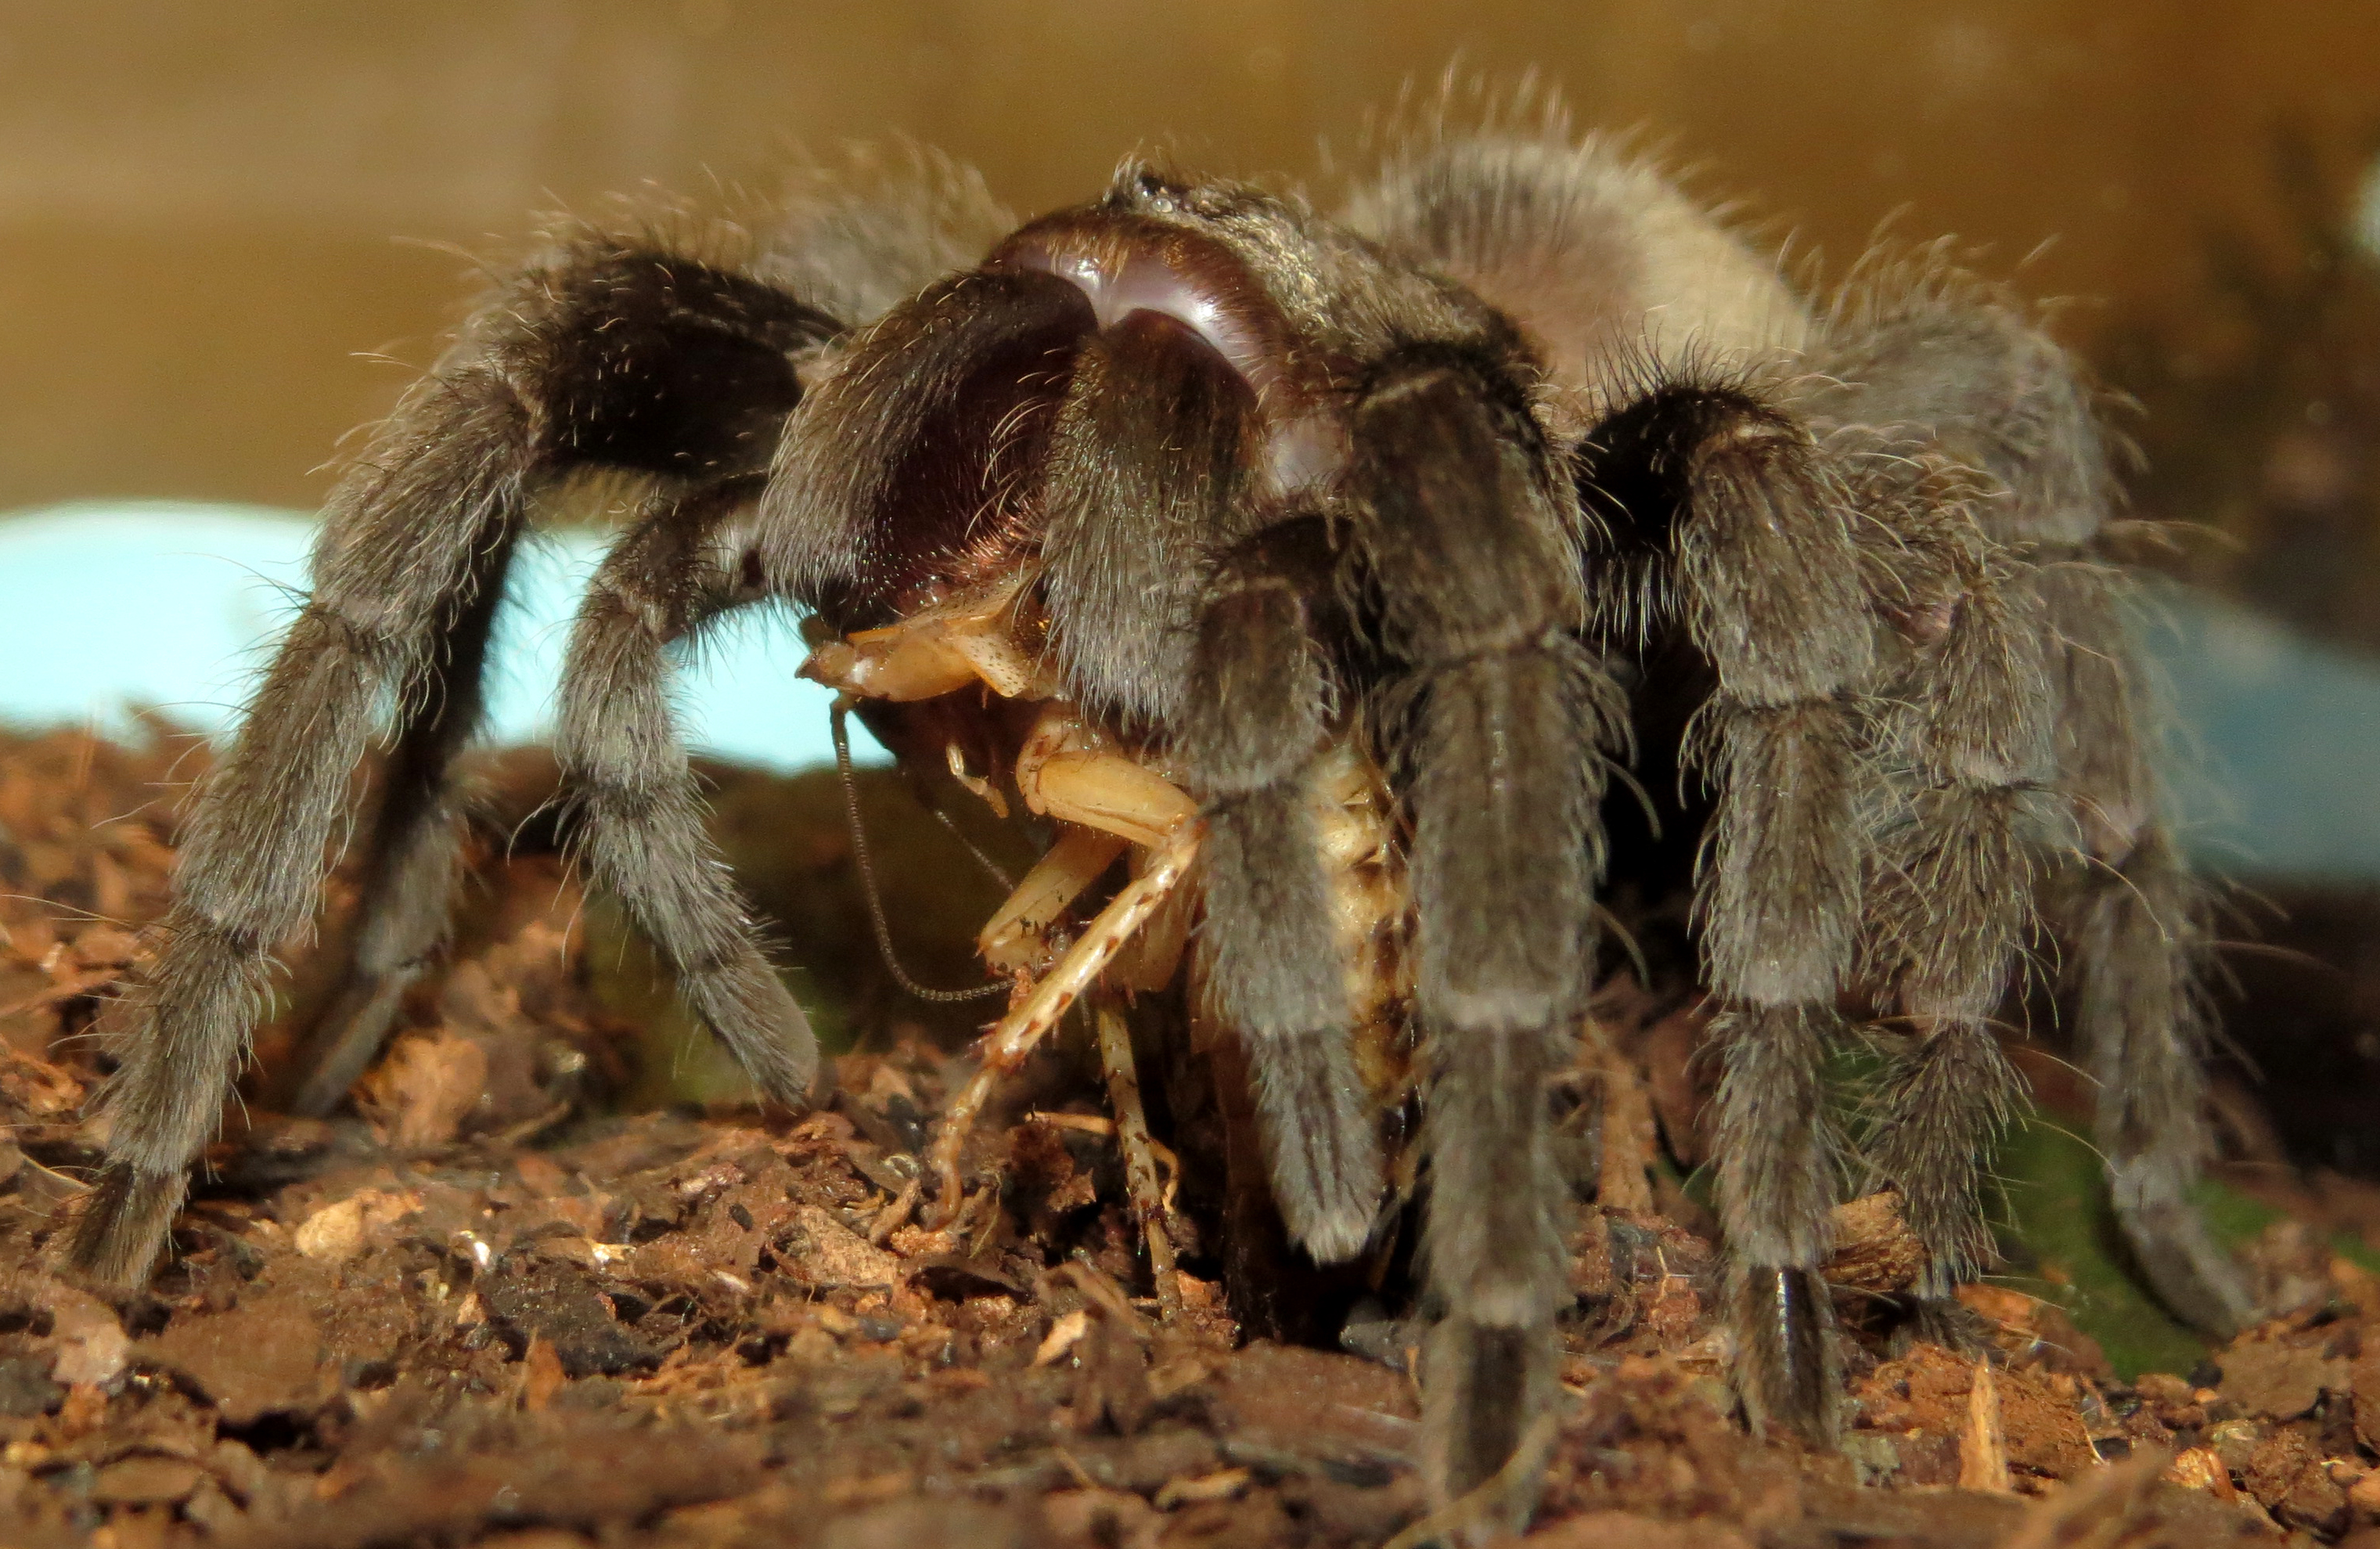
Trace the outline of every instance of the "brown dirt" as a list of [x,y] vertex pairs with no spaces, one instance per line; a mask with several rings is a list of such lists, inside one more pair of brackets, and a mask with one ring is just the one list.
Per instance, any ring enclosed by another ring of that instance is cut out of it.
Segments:
[[[164,902],[174,837],[164,754],[58,736],[0,746],[0,1544],[315,1545],[993,1545],[1382,1544],[1422,1516],[1408,1326],[1364,1310],[1348,1342],[1384,1359],[1242,1338],[1216,1256],[1186,1227],[1182,1320],[1160,1325],[1107,1137],[1018,1114],[987,1128],[978,1164],[1008,1172],[946,1231],[912,1218],[917,1149],[962,1067],[916,1029],[842,1057],[836,1104],[803,1117],[732,1107],[609,1113],[608,1096],[636,1087],[637,1034],[594,989],[575,891],[552,854],[489,845],[454,968],[413,998],[407,1030],[343,1118],[311,1123],[239,1110],[176,1236],[176,1260],[145,1294],[113,1300],[50,1275],[44,1251],[102,1139],[81,1107],[102,1067],[107,993]],[[2252,1332],[2196,1373],[2121,1382],[2056,1310],[1988,1287],[1970,1297],[1990,1359],[1863,1336],[1852,1374],[1859,1421],[1839,1454],[1748,1436],[1730,1411],[1706,1243],[1684,1195],[1660,1186],[1649,1209],[1581,1207],[1561,1415],[1534,1542],[1553,1549],[1684,1549],[1684,1545],[2177,1546],[2380,1531],[2380,1284],[2298,1234],[2267,1234],[2264,1281],[2298,1286],[2293,1313]],[[1836,1275],[1850,1311],[1907,1281],[1907,1243],[1886,1197],[1846,1206]],[[1656,1068],[1628,1130],[1691,1127],[1681,1074]],[[1692,1046],[1674,1017],[1647,1013],[1612,1046]],[[253,1092],[271,1092],[295,1017],[268,1028]]]

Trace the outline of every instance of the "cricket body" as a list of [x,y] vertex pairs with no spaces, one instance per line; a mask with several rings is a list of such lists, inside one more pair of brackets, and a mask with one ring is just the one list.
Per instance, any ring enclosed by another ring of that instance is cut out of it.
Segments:
[[[441,939],[455,851],[452,757],[473,731],[489,614],[536,498],[591,470],[642,476],[650,494],[594,580],[569,651],[558,744],[585,858],[672,964],[686,1005],[782,1102],[811,1098],[818,1050],[716,860],[665,699],[666,648],[740,606],[783,599],[810,616],[810,675],[839,689],[905,762],[1039,813],[1055,837],[982,934],[986,960],[1016,988],[930,1159],[941,1220],[965,1208],[965,1131],[1000,1079],[1079,1000],[1116,1046],[1112,996],[1189,974],[1205,1014],[1243,1039],[1273,1194],[1291,1236],[1319,1262],[1357,1254],[1397,1198],[1380,1121],[1411,1073],[1420,1110],[1426,1475],[1465,1533],[1524,1521],[1554,1406],[1571,1197],[1549,1134],[1547,1087],[1576,1056],[1614,810],[1607,771],[1658,755],[1698,779],[1695,927],[1722,1074],[1714,1122],[1737,1388],[1750,1418],[1829,1439],[1842,1406],[1826,1262],[1830,1208],[1852,1179],[1895,1189],[1925,1253],[1921,1317],[1985,1264],[1984,1170],[2018,1083],[1992,1028],[2034,929],[2058,933],[2119,1216],[2161,1296],[2203,1327],[2237,1323],[2246,1299],[2183,1200],[2203,1147],[2198,897],[2161,823],[2115,568],[2100,557],[2111,487],[2089,396],[2064,354],[2003,294],[1929,253],[1864,267],[1824,307],[1648,167],[1533,107],[1511,106],[1463,130],[1429,117],[1329,217],[1303,199],[1128,164],[1098,200],[1016,226],[970,177],[928,164],[907,188],[817,194],[740,254],[574,226],[505,281],[334,496],[309,602],[193,816],[175,908],[122,1036],[108,1163],[66,1245],[72,1269],[123,1285],[149,1273],[242,1054],[269,953],[310,919],[351,768],[392,702],[395,746],[343,1006],[306,1102],[334,1104]],[[1888,1052],[1870,1133],[1836,1134],[1822,1067],[1857,1025]]]

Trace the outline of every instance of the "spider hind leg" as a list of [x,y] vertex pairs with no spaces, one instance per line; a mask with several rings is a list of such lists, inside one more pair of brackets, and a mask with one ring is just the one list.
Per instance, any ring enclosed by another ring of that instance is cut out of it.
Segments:
[[2207,942],[2205,886],[2190,877],[2169,832],[2156,821],[2157,794],[2142,728],[2151,715],[2123,626],[2128,587],[2121,578],[2091,560],[2045,567],[2040,579],[2058,645],[2052,665],[2061,701],[2058,759],[2062,787],[2073,806],[2081,853],[2064,921],[2073,945],[2067,961],[2078,1045],[2099,1091],[2095,1138],[2104,1155],[2119,1223],[2152,1287],[2171,1310],[2200,1330],[2221,1337],[2252,1322],[2257,1311],[2239,1267],[2212,1238],[2188,1189],[2214,1145],[2207,1126],[2204,1066],[2210,1036],[2209,1014],[2197,981]]
[[361,916],[351,933],[340,987],[304,1041],[289,1110],[302,1116],[330,1114],[378,1053],[400,1013],[404,994],[426,969],[447,932],[467,796],[455,777],[455,760],[477,730],[482,709],[482,675],[487,643],[517,533],[508,532],[478,555],[468,596],[458,602],[447,628],[443,679],[436,691],[419,695],[401,708],[400,723],[387,763],[359,893]]
[[[1976,1170],[1953,1155],[1979,1149],[2017,1087],[1982,1022],[1998,1003],[1973,977],[1986,957],[2011,963],[2039,895],[2053,901],[2081,1061],[2099,1083],[2098,1132],[2119,1223],[2153,1287],[2171,1309],[2208,1334],[2228,1336],[2253,1314],[2241,1277],[2187,1201],[2187,1188],[2210,1148],[2205,1112],[2206,1013],[2198,989],[2206,906],[2160,818],[2163,796],[2150,762],[2158,719],[2126,626],[2131,587],[2103,550],[2115,486],[2089,388],[2065,353],[2009,295],[1945,263],[1937,250],[1911,263],[1872,265],[1839,305],[1816,414],[1853,446],[1870,505],[1900,523],[1920,571],[1952,574],[1937,624],[1948,636],[1919,650],[1916,703],[1900,738],[1902,839],[1929,827],[1939,838],[1887,861],[1916,865],[1955,885],[1898,909],[1904,930],[1926,932],[1937,966],[1911,977],[1918,1014],[1965,999],[1939,1054],[1912,1047],[1903,1066],[1898,1113],[1939,1112],[1882,1158],[1923,1179],[1912,1211],[1947,1273],[1932,1276],[1937,1293],[1973,1268],[1986,1240],[1974,1203]],[[1945,497],[1926,490],[1949,461],[1969,487]]]

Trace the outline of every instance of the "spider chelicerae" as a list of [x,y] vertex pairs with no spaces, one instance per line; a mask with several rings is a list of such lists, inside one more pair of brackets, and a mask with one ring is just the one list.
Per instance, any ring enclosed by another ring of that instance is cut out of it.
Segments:
[[[1893,1189],[1927,1258],[1916,1295],[1937,1304],[1985,1262],[1983,1169],[2020,1084],[1993,1030],[2036,930],[2057,933],[2119,1217],[2149,1276],[2174,1308],[2211,1329],[2244,1317],[2244,1293],[2183,1200],[2203,1148],[2198,896],[2158,819],[2147,713],[2120,619],[2125,579],[2102,555],[2112,496],[2104,438],[2074,367],[2021,307],[1932,250],[1864,267],[1823,306],[1653,170],[1546,114],[1413,133],[1330,215],[1299,197],[1127,165],[1097,200],[1017,226],[970,177],[928,163],[893,186],[819,195],[744,239],[569,225],[502,281],[334,494],[306,604],[196,807],[160,951],[128,993],[106,1165],[68,1239],[74,1269],[121,1285],[149,1274],[243,1055],[273,951],[310,920],[354,768],[393,706],[394,738],[335,1043],[303,1101],[325,1107],[366,1064],[443,932],[458,852],[454,761],[479,721],[481,660],[507,563],[541,495],[591,470],[640,476],[648,492],[584,602],[562,691],[559,750],[585,859],[667,958],[686,1005],[775,1100],[811,1101],[819,1054],[710,843],[667,701],[668,648],[744,604],[784,599],[809,616],[811,664],[900,755],[1046,818],[1049,847],[981,939],[1017,991],[932,1158],[943,1219],[962,1206],[959,1146],[991,1082],[1082,998],[1112,1044],[1114,996],[1187,975],[1203,1014],[1244,1041],[1272,1190],[1291,1237],[1321,1262],[1357,1254],[1391,1201],[1381,1125],[1409,1060],[1423,1121],[1426,1470],[1441,1499],[1499,1481],[1556,1396],[1553,1323],[1570,1297],[1548,1085],[1571,1062],[1592,980],[1616,766],[1684,768],[1702,782],[1694,919],[1719,1061],[1715,1145],[1737,1386],[1749,1414],[1827,1438],[1841,1404],[1823,1262],[1847,1175]],[[1836,1134],[1823,1067],[1856,1031],[1884,1051],[1865,1132]]]

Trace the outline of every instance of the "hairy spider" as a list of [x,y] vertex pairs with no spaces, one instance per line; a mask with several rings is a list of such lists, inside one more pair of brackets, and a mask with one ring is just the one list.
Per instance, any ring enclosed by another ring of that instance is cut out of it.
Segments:
[[[2202,1147],[2197,897],[2160,823],[2115,569],[2098,556],[2111,486],[2089,397],[2066,357],[2010,299],[1931,255],[1866,267],[1824,308],[1655,173],[1548,116],[1517,128],[1416,134],[1331,218],[1296,198],[1126,165],[1099,200],[1013,228],[972,178],[930,169],[905,191],[819,198],[740,257],[575,226],[500,285],[334,495],[306,605],[196,808],[163,949],[134,992],[104,1169],[70,1238],[73,1266],[121,1285],[148,1273],[241,1058],[272,950],[309,921],[353,768],[391,701],[395,738],[338,1039],[305,1101],[326,1107],[366,1062],[443,928],[455,853],[451,762],[476,725],[482,654],[507,561],[540,493],[594,469],[643,475],[652,493],[596,577],[571,644],[558,739],[588,860],[668,958],[686,1004],[775,1099],[807,1101],[819,1055],[710,845],[665,696],[667,647],[745,604],[783,598],[810,615],[811,664],[899,754],[1053,819],[1054,842],[983,935],[986,957],[1020,987],[937,1149],[943,1216],[960,1208],[959,1143],[986,1091],[1079,997],[1169,981],[1184,951],[1205,1014],[1244,1038],[1280,1212],[1318,1261],[1354,1255],[1384,1209],[1382,1050],[1416,1049],[1426,1165],[1427,1470],[1441,1499],[1499,1479],[1555,1396],[1552,1324],[1570,1294],[1547,1084],[1570,1061],[1591,979],[1609,769],[1636,750],[1706,783],[1694,915],[1722,1068],[1715,1131],[1738,1384],[1748,1411],[1823,1439],[1838,1423],[1827,1234],[1847,1168],[1900,1191],[1938,1300],[1985,1261],[1981,1172],[2019,1084],[1991,1026],[2037,928],[2061,934],[2118,1209],[2148,1272],[2176,1310],[2217,1329],[2247,1311],[2240,1285],[2183,1201]],[[1831,1131],[1821,1067],[1860,1023],[1888,1054],[1864,1147]],[[1100,905],[1077,934],[1056,924],[1077,898]]]

